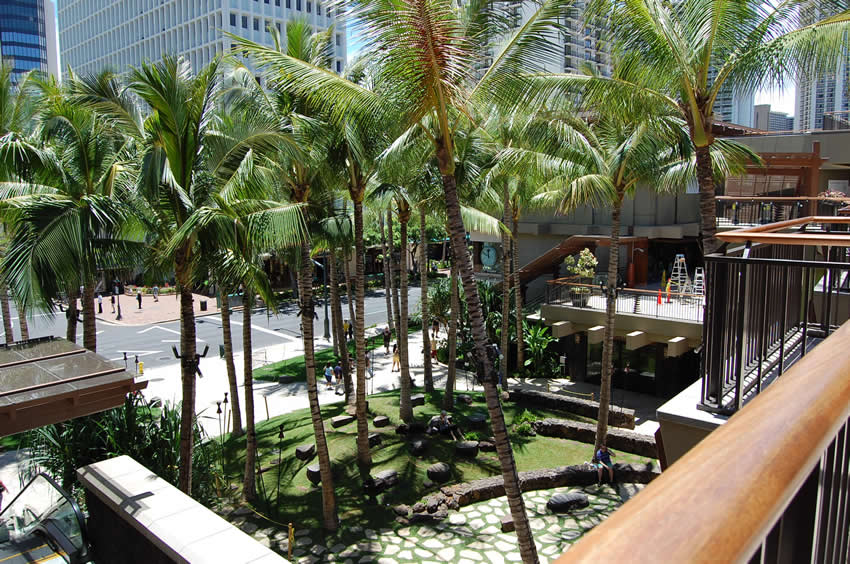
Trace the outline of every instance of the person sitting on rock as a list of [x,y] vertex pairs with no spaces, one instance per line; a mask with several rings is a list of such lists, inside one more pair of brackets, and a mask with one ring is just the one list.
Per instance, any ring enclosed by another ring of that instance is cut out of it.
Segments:
[[439,415],[432,417],[426,430],[426,434],[431,435],[438,433],[451,436],[454,439],[461,440],[462,438],[457,426],[447,414],[447,413],[444,409]]
[[602,484],[603,467],[607,468],[609,477],[609,481],[612,485],[614,482],[613,465],[611,457],[616,455],[608,450],[607,446],[603,442],[596,454],[595,459],[598,475],[598,480],[597,484],[598,486]]

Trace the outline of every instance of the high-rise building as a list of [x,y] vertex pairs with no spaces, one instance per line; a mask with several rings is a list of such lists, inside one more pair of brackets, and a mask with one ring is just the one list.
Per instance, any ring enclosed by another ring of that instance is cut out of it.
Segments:
[[12,66],[12,80],[17,81],[21,74],[34,70],[56,74],[58,70],[55,18],[55,6],[52,0],[0,0],[0,55],[4,62]]
[[231,39],[222,32],[226,31],[264,45],[272,45],[270,30],[274,27],[284,34],[287,20],[304,19],[318,31],[333,27],[333,50],[332,69],[340,73],[345,65],[347,47],[345,21],[323,2],[316,0],[100,0],[95,7],[91,0],[66,0],[59,9],[59,21],[62,64],[79,74],[94,73],[106,68],[124,72],[128,66],[137,66],[146,60],[155,61],[167,54],[185,56],[196,70],[210,62],[214,57],[231,51]]
[[755,122],[754,120],[754,128],[763,131],[790,131],[794,129],[794,117],[789,115],[785,112],[780,112],[772,111],[770,104],[754,105]]
[[754,126],[754,93],[747,94],[735,92],[728,88],[723,88],[717,97],[714,107],[714,113],[716,120],[724,122],[750,128]]
[[[847,71],[850,66],[850,54],[845,54],[835,70],[826,75],[814,76],[802,72],[798,73],[795,100],[797,129],[824,129],[824,114],[831,116],[843,116],[845,120],[850,109],[850,76]],[[809,25],[831,15],[828,8],[816,0],[812,0],[801,8],[801,25]]]

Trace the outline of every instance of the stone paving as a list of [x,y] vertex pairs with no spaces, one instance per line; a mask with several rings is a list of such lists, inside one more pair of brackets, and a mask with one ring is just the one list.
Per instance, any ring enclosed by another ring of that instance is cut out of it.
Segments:
[[[333,539],[324,544],[312,539],[321,537],[319,531],[301,530],[296,532],[293,553],[293,561],[302,564],[333,562],[349,564],[372,562],[383,564],[454,562],[461,564],[521,562],[515,533],[501,533],[500,518],[509,513],[507,498],[503,497],[466,506],[451,514],[445,522],[374,530],[355,525],[347,528],[339,536],[356,536],[361,539],[353,544],[346,544]],[[565,488],[528,492],[523,495],[541,562],[554,561],[585,533],[601,522],[642,486],[626,484],[617,486],[616,490],[609,485]],[[238,511],[231,514],[231,520],[262,543],[286,555],[288,544],[285,531],[277,532],[273,529],[258,530],[257,525],[245,519],[245,514]],[[557,515],[547,510],[546,503],[553,494],[570,491],[587,493],[590,503],[587,508],[573,511],[569,514]]]

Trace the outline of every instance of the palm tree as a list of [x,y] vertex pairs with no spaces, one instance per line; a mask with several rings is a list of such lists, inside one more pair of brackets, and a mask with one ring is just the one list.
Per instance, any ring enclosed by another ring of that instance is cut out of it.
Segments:
[[[434,133],[424,129],[423,135],[429,136],[441,175],[454,256],[459,268],[467,300],[478,371],[484,386],[507,496],[516,528],[520,551],[525,562],[538,561],[519,486],[517,472],[496,387],[491,356],[470,258],[465,244],[465,233],[457,187],[454,135],[481,102],[495,100],[511,105],[515,100],[514,93],[523,87],[520,70],[531,60],[540,60],[552,50],[545,36],[561,16],[565,1],[551,0],[543,3],[517,31],[512,31],[512,11],[508,5],[473,2],[458,4],[450,0],[412,0],[403,3],[354,0],[345,3],[351,10],[352,21],[357,21],[363,32],[365,51],[373,55],[382,80],[381,89],[370,90],[329,72],[246,40],[237,41],[237,47],[248,52],[258,65],[272,70],[277,84],[293,93],[320,102],[334,122],[341,123],[354,119],[368,121],[376,116],[384,123],[399,123],[406,128],[414,127],[426,116],[432,116]],[[489,68],[482,73],[470,65],[497,38],[504,39]]]
[[[683,123],[675,116],[660,116],[635,123],[615,115],[598,115],[592,126],[574,117],[550,117],[529,122],[524,137],[541,140],[535,149],[530,150],[520,141],[519,146],[506,149],[499,160],[501,165],[511,168],[519,160],[530,164],[529,168],[519,171],[525,177],[548,177],[535,201],[540,204],[556,205],[559,213],[568,213],[581,205],[611,208],[611,228],[606,295],[606,318],[603,341],[602,371],[595,453],[606,440],[612,382],[621,214],[624,197],[633,196],[638,185],[649,186],[660,192],[668,192],[686,187],[694,154]],[[744,168],[740,157],[753,156],[746,149],[728,142],[716,144],[715,158],[724,162],[723,167]],[[724,155],[720,147],[728,149]]]
[[[40,80],[37,84],[42,107],[38,115],[40,137],[51,146],[57,163],[41,167],[33,175],[33,182],[6,183],[4,207],[15,217],[18,226],[3,265],[18,301],[24,309],[34,303],[45,309],[52,309],[52,299],[58,295],[59,284],[75,289],[82,285],[83,343],[88,350],[96,351],[95,286],[98,269],[136,263],[144,254],[145,246],[137,237],[129,236],[131,226],[139,226],[130,210],[118,196],[132,181],[129,142],[110,121],[101,119],[93,110],[73,102],[70,93],[77,81],[73,75],[64,89],[52,80]],[[77,325],[73,306],[69,311],[69,327]],[[75,303],[76,291],[72,291],[69,300]]]
[[[815,3],[793,0],[766,3],[760,0],[698,0],[683,2],[669,2],[662,0],[597,0],[590,11],[594,20],[611,35],[613,56],[617,61],[618,77],[563,75],[533,77],[529,84],[539,99],[548,99],[555,92],[572,94],[579,91],[587,104],[611,109],[614,102],[626,116],[634,110],[676,114],[686,123],[697,157],[703,253],[709,254],[717,250],[715,188],[717,176],[713,170],[710,148],[717,141],[714,135],[715,103],[723,91],[752,92],[762,88],[783,87],[797,73],[815,75],[834,72],[850,45],[850,11],[843,0],[827,0]],[[838,14],[807,24],[803,18],[816,7],[824,14]],[[618,98],[629,100],[624,105]]]

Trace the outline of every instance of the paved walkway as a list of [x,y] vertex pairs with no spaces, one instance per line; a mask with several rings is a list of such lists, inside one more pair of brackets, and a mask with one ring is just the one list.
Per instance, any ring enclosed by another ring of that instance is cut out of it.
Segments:
[[[140,309],[135,295],[120,295],[120,302],[122,318],[119,322],[116,318],[118,313],[113,313],[109,295],[103,295],[103,314],[95,314],[98,320],[112,324],[134,326],[180,320],[180,309],[179,294],[160,295],[157,302],[151,294],[142,294],[142,308]],[[216,306],[216,299],[199,294],[193,294],[195,315],[200,316],[218,313]],[[202,302],[206,302],[208,310],[204,311],[200,310]]]

